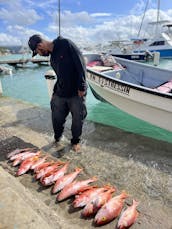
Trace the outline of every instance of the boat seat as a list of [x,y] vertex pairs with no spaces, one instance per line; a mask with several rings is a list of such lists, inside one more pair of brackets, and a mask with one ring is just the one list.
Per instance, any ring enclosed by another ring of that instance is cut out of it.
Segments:
[[88,63],[87,64],[88,67],[99,66],[103,66],[103,64],[101,60],[94,60],[96,61],[92,61]]
[[143,72],[138,73],[140,74],[134,74],[134,73],[124,69],[123,71],[120,71],[120,80],[126,81],[126,82],[138,85],[142,85],[143,73]]
[[100,60],[95,60],[97,61],[93,61],[87,64],[87,67],[90,67],[92,70],[100,72],[106,71],[113,70],[117,71],[125,69],[118,63],[116,63],[112,66],[107,66],[102,64],[104,63]]
[[146,86],[144,87],[153,88],[151,89],[156,88],[157,88],[161,85],[164,84],[164,81],[160,80],[161,79],[156,79],[149,77],[143,77],[142,85]]
[[88,67],[95,71],[100,72],[111,70],[113,70],[113,68],[112,67],[104,66],[102,61],[100,60],[97,60],[93,61],[87,64],[87,68]]
[[169,81],[161,85],[160,86],[153,89],[155,91],[166,93],[170,93],[172,90],[172,80]]
[[100,66],[94,66],[89,68],[93,70],[93,71],[102,72],[112,70],[114,69],[112,67]]

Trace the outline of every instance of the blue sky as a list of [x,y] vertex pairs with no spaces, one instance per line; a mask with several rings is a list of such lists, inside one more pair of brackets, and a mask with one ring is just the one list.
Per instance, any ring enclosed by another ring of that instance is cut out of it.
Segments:
[[[112,40],[121,40],[128,39],[132,37],[136,37],[138,32],[147,0],[61,0],[61,33],[62,35],[71,39],[81,45],[89,45],[99,43],[105,43]],[[51,40],[55,38],[58,34],[58,0],[0,0],[0,45],[17,45],[26,44],[29,37],[34,34],[38,33]],[[148,8],[145,17],[142,36],[148,36],[147,22],[155,21],[157,17],[157,0],[149,0]],[[163,0],[160,4],[160,18],[163,20],[167,20],[172,21],[172,0]]]

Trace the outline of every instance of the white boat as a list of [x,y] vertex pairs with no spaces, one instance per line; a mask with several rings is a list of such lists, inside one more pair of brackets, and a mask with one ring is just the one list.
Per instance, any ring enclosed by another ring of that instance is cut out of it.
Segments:
[[85,59],[87,64],[87,79],[90,87],[95,97],[101,100],[109,103],[127,113],[152,124],[172,132],[172,71],[168,70],[162,69],[133,61],[116,57],[117,64],[116,64],[111,67],[104,66],[102,65],[101,56],[98,54],[84,54]]
[[[143,38],[140,36],[141,30],[146,12],[148,6],[149,0],[147,0],[147,2],[143,16],[140,28],[136,39],[133,39],[132,42],[124,43],[121,49],[121,53],[116,52],[116,48],[109,51],[110,54],[125,58],[140,60],[146,59],[152,56],[152,53],[157,53],[157,51],[160,55],[160,58],[172,58],[172,22],[165,20],[160,20],[160,0],[157,0],[157,19],[155,22],[151,22],[146,25],[146,29],[147,35],[148,36],[150,37]],[[144,57],[141,55],[145,55]]]
[[160,55],[160,58],[172,58],[172,23],[167,23],[167,21],[158,21],[160,22],[156,22],[148,23],[155,27],[158,24],[159,28],[154,36],[150,38],[135,38],[128,41],[122,42],[124,41],[118,41],[119,45],[118,48],[111,48],[106,52],[111,55],[124,58],[132,60],[145,60],[153,58],[153,53],[157,53],[157,51]]
[[136,50],[135,54],[132,50],[136,48],[135,41],[129,41],[125,42],[121,41],[118,41],[118,45],[120,46],[114,48],[112,47],[109,49],[105,51],[102,52],[108,54],[118,57],[123,58],[131,60],[140,61],[146,61],[149,57],[149,59],[153,59],[153,55],[145,51],[140,52]]
[[4,66],[0,66],[0,75],[12,75],[12,69],[10,68],[8,68]]
[[[140,42],[142,43],[138,44],[138,47],[133,48],[132,52],[134,53],[132,54],[139,54],[147,52],[151,52],[151,53],[155,52],[159,52],[161,58],[172,58],[172,23],[164,23],[160,21],[159,23],[162,23],[161,29],[163,30],[158,33],[156,33],[156,34],[153,38],[149,39],[148,39],[144,42]],[[156,21],[155,23],[149,23],[153,25],[154,24],[156,25]],[[139,39],[138,40],[139,42]]]

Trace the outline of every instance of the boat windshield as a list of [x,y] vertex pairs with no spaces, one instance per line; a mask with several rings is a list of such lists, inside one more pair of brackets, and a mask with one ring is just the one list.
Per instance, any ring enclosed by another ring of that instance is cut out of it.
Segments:
[[150,44],[149,46],[158,46],[165,45],[165,41],[161,40],[163,41],[156,41]]

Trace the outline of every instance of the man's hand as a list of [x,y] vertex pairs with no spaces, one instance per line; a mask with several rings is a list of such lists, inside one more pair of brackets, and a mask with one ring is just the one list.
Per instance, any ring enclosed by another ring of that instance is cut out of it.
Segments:
[[83,97],[85,95],[85,91],[82,91],[78,90],[78,95],[79,97]]

